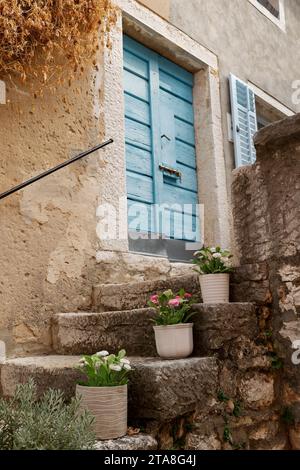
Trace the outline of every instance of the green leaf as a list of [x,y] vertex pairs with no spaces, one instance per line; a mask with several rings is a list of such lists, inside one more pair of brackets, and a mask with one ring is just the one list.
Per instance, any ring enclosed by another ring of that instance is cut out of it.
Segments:
[[121,350],[120,350],[118,354],[118,358],[119,360],[124,358],[126,355],[126,351],[127,350],[123,349]]

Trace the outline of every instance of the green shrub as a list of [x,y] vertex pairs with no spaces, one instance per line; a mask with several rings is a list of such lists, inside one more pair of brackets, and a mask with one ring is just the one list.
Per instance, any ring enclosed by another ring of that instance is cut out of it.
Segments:
[[95,437],[92,429],[93,417],[86,412],[79,411],[80,400],[73,398],[70,403],[66,404],[62,392],[58,390],[48,389],[40,399],[37,398],[37,389],[32,379],[27,384],[17,386],[14,397],[8,400],[0,398],[0,450],[60,450],[93,449],[95,442]]

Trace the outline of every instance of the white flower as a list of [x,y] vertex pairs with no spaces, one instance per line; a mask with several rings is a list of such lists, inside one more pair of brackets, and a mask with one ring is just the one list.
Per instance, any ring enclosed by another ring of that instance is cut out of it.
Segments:
[[88,362],[84,359],[86,358],[83,358],[79,360],[79,364],[81,367],[85,367],[83,366],[88,365]]
[[121,360],[120,358],[120,363],[122,364],[126,364],[130,365],[130,361],[126,358],[122,358]]
[[130,365],[131,364],[124,363],[123,366],[124,369],[129,371],[130,370],[132,369]]
[[213,256],[213,258],[222,258],[222,257],[221,253],[214,253]]
[[97,351],[96,356],[100,357],[104,357],[109,355],[109,352],[104,350],[99,352],[98,353]]
[[108,366],[110,367],[109,368],[114,371],[118,372],[122,370],[122,367],[118,365],[112,364]]
[[215,247],[211,247],[210,250],[213,254],[214,253],[216,252],[216,248]]
[[231,267],[231,262],[229,258],[228,257],[224,257],[223,259],[222,257],[222,260],[225,266],[227,267]]

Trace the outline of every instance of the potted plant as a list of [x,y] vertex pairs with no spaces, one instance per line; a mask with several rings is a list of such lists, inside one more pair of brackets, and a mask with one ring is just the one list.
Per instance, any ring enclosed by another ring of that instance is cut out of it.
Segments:
[[81,408],[86,409],[94,416],[94,428],[97,439],[103,440],[108,439],[112,439],[124,436],[127,431],[127,390],[128,376],[131,370],[130,362],[126,357],[126,351],[122,350],[116,355],[110,354],[106,351],[101,351],[91,356],[84,355],[81,360],[80,369],[86,376],[86,380],[76,385],[76,395],[81,398]]
[[228,250],[224,250],[219,247],[203,247],[201,250],[194,253],[194,258],[193,262],[197,265],[196,271],[200,273],[200,284],[203,301],[205,303],[229,303],[229,283],[230,273],[233,269],[230,260],[232,256]]
[[167,359],[176,359],[188,357],[193,352],[193,324],[188,321],[195,312],[190,312],[192,307],[193,302],[192,295],[182,290],[175,295],[172,290],[168,290],[159,295],[158,294],[152,295],[148,304],[150,307],[155,308],[157,314],[153,321],[157,324],[154,328],[157,353],[161,357]]

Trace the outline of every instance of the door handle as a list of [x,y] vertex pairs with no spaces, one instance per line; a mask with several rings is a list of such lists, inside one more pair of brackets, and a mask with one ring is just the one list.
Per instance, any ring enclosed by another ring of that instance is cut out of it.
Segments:
[[159,164],[159,168],[162,172],[167,173],[167,176],[171,178],[177,179],[182,177],[182,173],[178,170],[167,166],[163,164]]

